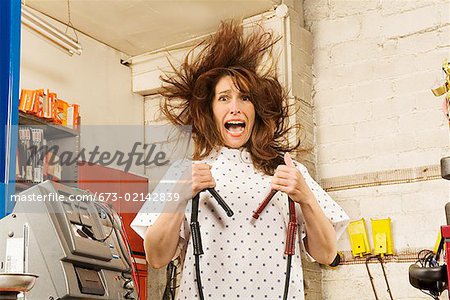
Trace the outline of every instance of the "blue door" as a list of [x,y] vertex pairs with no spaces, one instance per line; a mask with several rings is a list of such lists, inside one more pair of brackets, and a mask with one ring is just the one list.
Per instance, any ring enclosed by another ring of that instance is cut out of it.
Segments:
[[0,101],[0,219],[12,211],[12,206],[9,200],[14,191],[15,170],[16,158],[17,131],[18,113],[19,87],[20,52],[21,18],[21,0],[7,0],[5,1],[0,1]]

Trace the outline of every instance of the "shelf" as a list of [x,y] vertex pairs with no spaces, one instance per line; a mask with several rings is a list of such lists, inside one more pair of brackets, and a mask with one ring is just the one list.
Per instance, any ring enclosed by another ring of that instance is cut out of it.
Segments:
[[61,125],[57,125],[46,121],[43,119],[21,112],[19,112],[19,125],[38,126],[45,126],[44,130],[47,135],[53,139],[65,138],[70,137],[75,137],[79,135],[79,130],[72,129]]
[[19,181],[18,181],[14,183],[16,184],[15,185],[16,191],[20,191],[20,192],[25,190],[31,187],[36,184],[38,183],[23,182]]

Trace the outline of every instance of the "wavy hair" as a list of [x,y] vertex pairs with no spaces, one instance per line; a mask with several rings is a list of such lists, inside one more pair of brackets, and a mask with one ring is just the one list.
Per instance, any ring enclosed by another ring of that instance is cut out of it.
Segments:
[[[244,146],[249,151],[255,168],[269,175],[273,175],[274,171],[279,164],[283,164],[283,153],[298,150],[300,143],[299,139],[295,145],[289,145],[288,140],[291,130],[300,129],[299,125],[289,126],[290,106],[288,102],[287,93],[278,80],[276,70],[276,61],[273,57],[273,47],[280,38],[275,38],[271,33],[258,28],[245,38],[242,26],[233,21],[221,22],[217,32],[208,39],[196,45],[186,56],[178,68],[171,63],[172,71],[161,77],[163,84],[161,93],[164,97],[161,107],[162,112],[173,125],[191,125],[193,137],[195,143],[193,155],[193,160],[201,160],[208,156],[213,150],[217,150],[225,144],[214,121],[212,105],[216,85],[220,79],[226,76],[230,76],[239,92],[249,95],[255,109],[255,121],[251,137]],[[267,60],[272,63],[267,65]]]

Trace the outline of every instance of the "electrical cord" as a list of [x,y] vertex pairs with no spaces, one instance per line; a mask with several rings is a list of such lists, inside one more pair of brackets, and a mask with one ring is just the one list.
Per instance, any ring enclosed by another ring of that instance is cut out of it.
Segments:
[[[129,259],[129,255],[133,260],[136,265],[136,261],[132,255],[130,248],[130,244],[125,230],[119,216],[116,211],[104,203],[95,201],[93,203],[103,211],[108,217],[111,223],[111,230],[107,237],[103,239],[105,241],[110,237],[113,231],[115,232],[118,239],[121,237],[123,244],[119,241],[119,246],[122,253],[122,257],[124,257],[128,265],[128,270],[125,272],[130,272],[131,270],[131,275],[135,283],[136,292],[139,300],[140,292],[138,282],[139,277],[138,273],[135,268],[133,262]],[[125,245],[126,249],[123,248]],[[117,221],[116,218],[119,218]]]
[[177,278],[180,274],[181,273],[177,271],[178,267],[175,263],[174,261],[178,261],[178,258],[171,262],[167,265],[166,276],[167,274],[167,279],[165,288],[163,296],[163,299],[169,299],[174,300],[175,298],[176,290],[179,286],[177,284]]
[[376,300],[379,300],[374,283],[373,276],[372,276],[368,265],[371,259],[377,259],[380,263],[382,268],[383,274],[386,283],[387,289],[387,293],[388,291],[391,300],[393,300],[393,296],[391,292],[390,286],[388,280],[385,270],[383,262],[383,259],[381,258],[382,257],[378,255],[376,256],[370,256],[366,258],[365,264],[369,277],[374,295]]
[[292,255],[288,255],[287,257],[286,274],[284,290],[283,299],[287,299],[288,295],[290,279],[291,267]]
[[190,224],[192,236],[193,246],[193,250],[195,261],[195,267],[196,277],[198,292],[200,300],[204,300],[203,290],[201,282],[200,269],[200,256],[204,253],[202,248],[200,228],[198,220],[199,194],[196,194],[192,200],[191,222]]
[[[420,265],[423,268],[433,267],[437,267],[439,265],[438,262],[440,255],[441,252],[444,244],[443,239],[441,239],[438,249],[437,253],[436,254],[432,251],[428,249],[424,249],[418,252],[417,259],[415,263]],[[439,292],[433,291],[428,291],[428,292],[422,289],[419,289],[421,292],[429,296],[435,300],[439,300]]]
[[[288,298],[289,285],[290,281],[291,265],[292,257],[295,253],[295,249],[296,231],[298,226],[295,208],[295,202],[288,196],[289,219],[288,228],[287,230],[285,251],[284,253],[287,257],[286,273],[284,289],[283,300],[287,300]],[[270,201],[277,192],[277,191],[272,189],[262,202],[257,209],[253,214],[253,219],[258,219],[259,216]]]
[[[198,220],[198,211],[200,195],[201,192],[193,197],[192,202],[192,207],[190,225],[192,238],[193,250],[195,261],[195,266],[197,286],[200,300],[204,300],[203,288],[202,287],[201,280],[200,261],[200,257],[203,253],[200,229],[200,226]],[[234,213],[231,209],[217,192],[214,188],[208,188],[208,190],[213,197],[224,210],[228,217],[232,217]]]

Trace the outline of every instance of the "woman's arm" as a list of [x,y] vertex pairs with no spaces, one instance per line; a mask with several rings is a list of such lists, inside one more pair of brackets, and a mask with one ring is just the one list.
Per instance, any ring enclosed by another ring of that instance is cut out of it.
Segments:
[[176,252],[179,241],[180,235],[179,235],[182,222],[184,221],[187,202],[183,201],[182,203],[177,203],[173,205],[166,206],[165,211],[158,218],[146,231],[144,239],[144,247],[147,261],[151,267],[156,269],[161,268],[168,264],[173,258]]
[[180,194],[180,200],[173,202],[167,202],[162,213],[151,226],[147,228],[144,238],[144,247],[147,261],[152,268],[161,268],[168,264],[173,258],[176,252],[179,241],[181,225],[184,220],[186,207],[189,200],[201,191],[207,188],[215,187],[215,182],[210,171],[211,166],[204,164],[194,164],[192,167],[192,178],[181,177],[185,179],[180,181],[173,192]]
[[313,258],[320,263],[328,265],[332,263],[337,253],[337,244],[335,231],[331,223],[325,215],[314,196],[311,199],[300,202],[301,207],[306,227],[307,234],[305,244],[306,249]]
[[306,183],[305,180],[297,168],[295,167],[289,154],[286,153],[285,158],[286,165],[279,165],[272,180],[272,188],[286,193],[294,201],[300,204],[306,225],[307,235],[305,243],[306,249],[317,262],[324,264],[330,264],[335,259],[337,246],[335,231],[331,223],[326,216],[316,199],[313,193]]

